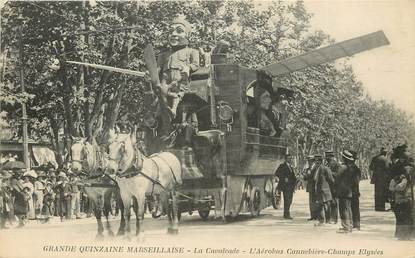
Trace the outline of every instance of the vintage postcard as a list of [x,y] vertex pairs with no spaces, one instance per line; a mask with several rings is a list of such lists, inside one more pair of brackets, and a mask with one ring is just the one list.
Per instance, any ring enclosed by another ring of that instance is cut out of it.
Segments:
[[414,160],[415,150],[415,0],[366,0],[214,1],[200,0],[178,1],[107,1],[89,0],[67,1],[28,1],[0,0],[0,258],[64,257],[334,257],[415,258]]

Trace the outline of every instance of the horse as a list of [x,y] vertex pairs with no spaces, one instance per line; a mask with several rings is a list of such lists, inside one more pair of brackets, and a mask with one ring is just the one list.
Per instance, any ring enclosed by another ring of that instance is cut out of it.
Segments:
[[[128,134],[119,134],[115,140],[109,146],[109,159],[107,169],[112,173],[117,173],[115,178],[120,188],[120,193],[124,204],[129,203],[133,200],[133,208],[136,215],[136,236],[142,239],[144,231],[142,226],[144,217],[146,196],[160,195],[161,199],[168,205],[167,213],[169,221],[168,233],[173,234],[178,234],[178,201],[176,187],[182,183],[182,174],[181,163],[175,155],[169,152],[163,152],[154,154],[146,158],[138,148],[136,144],[136,137],[134,133],[132,135]],[[126,217],[126,232],[130,233],[130,209],[125,207],[124,214]]]
[[111,196],[115,194],[117,203],[121,211],[121,217],[120,226],[116,235],[123,235],[125,227],[125,220],[123,215],[124,207],[120,196],[120,192],[118,186],[111,176],[103,173],[106,166],[107,160],[104,153],[96,143],[94,140],[92,144],[81,138],[74,142],[71,147],[72,167],[73,172],[86,171],[87,177],[85,181],[84,190],[94,207],[94,214],[96,218],[98,227],[97,240],[103,237],[104,228],[101,219],[102,210],[106,220],[106,227],[109,235],[114,237],[108,218],[111,208]]

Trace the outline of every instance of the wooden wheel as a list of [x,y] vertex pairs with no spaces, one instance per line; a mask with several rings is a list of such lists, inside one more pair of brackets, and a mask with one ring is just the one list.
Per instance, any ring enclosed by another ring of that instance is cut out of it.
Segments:
[[251,191],[249,204],[250,210],[252,216],[255,217],[259,216],[261,204],[261,193],[258,187],[253,187],[253,189]]

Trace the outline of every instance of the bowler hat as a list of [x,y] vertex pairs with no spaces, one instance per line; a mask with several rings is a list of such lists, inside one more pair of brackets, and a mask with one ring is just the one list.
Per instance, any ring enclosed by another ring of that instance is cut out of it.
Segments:
[[316,160],[320,160],[324,157],[320,154],[315,154],[314,157]]
[[307,160],[314,160],[315,158],[315,156],[313,155],[309,155],[308,157],[307,155]]
[[346,150],[344,150],[341,155],[342,155],[342,157],[350,161],[354,161],[354,159],[353,155],[350,151]]

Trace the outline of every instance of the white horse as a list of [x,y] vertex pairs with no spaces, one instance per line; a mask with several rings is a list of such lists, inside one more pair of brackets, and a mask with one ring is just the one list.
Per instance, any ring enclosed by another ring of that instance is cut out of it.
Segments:
[[125,221],[123,214],[124,207],[120,195],[118,186],[110,176],[104,174],[103,172],[107,164],[107,160],[105,152],[100,150],[99,146],[94,141],[92,145],[83,138],[81,138],[74,142],[75,143],[71,146],[72,170],[75,172],[85,171],[88,177],[83,180],[85,184],[83,189],[94,206],[94,212],[98,226],[97,238],[102,238],[104,229],[101,219],[101,214],[102,210],[106,219],[106,227],[110,236],[114,236],[108,219],[111,208],[111,196],[115,193],[116,200],[121,212],[121,218],[120,225],[117,235],[124,235]]
[[[176,156],[169,152],[163,152],[154,154],[149,157],[145,157],[140,151],[136,145],[136,141],[135,134],[121,134],[109,145],[109,156],[108,169],[111,173],[116,172],[116,180],[120,188],[121,197],[124,204],[130,203],[133,199],[133,207],[136,214],[136,235],[142,237],[143,233],[143,229],[142,225],[144,217],[146,195],[150,196],[154,194],[159,194],[165,197],[164,200],[169,199],[167,205],[167,213],[169,221],[168,233],[174,234],[178,234],[178,207],[176,187],[182,183],[182,171],[180,162]],[[126,217],[126,231],[130,233],[130,209],[125,205],[124,213]]]

